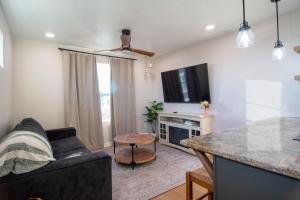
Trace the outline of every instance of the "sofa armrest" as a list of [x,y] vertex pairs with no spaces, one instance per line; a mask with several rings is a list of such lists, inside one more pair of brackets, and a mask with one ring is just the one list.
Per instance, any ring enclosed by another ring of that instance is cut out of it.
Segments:
[[46,133],[49,140],[50,141],[61,139],[69,137],[76,136],[76,129],[72,127],[68,127],[70,128],[66,128],[56,129],[46,130]]
[[111,200],[112,196],[112,184],[111,161],[111,157],[103,152],[99,152],[95,153],[87,153],[82,156],[59,160],[52,162],[44,167],[24,175],[25,176],[16,176],[12,179],[0,184],[0,196],[4,198],[4,200],[10,200],[27,199],[32,197],[36,197],[47,200],[48,199],[74,199],[78,200],[93,199],[103,199]]

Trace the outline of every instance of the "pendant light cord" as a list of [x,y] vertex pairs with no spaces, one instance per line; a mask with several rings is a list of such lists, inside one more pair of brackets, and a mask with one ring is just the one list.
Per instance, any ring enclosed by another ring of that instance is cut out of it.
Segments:
[[278,9],[278,1],[276,1],[276,11],[277,25],[277,41],[279,41],[279,22]]
[[245,15],[245,0],[243,0],[243,24],[246,24]]

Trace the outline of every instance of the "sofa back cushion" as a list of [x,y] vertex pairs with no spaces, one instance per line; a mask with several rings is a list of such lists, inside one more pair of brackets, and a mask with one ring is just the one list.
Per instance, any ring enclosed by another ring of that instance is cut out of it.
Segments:
[[17,174],[29,172],[39,168],[47,164],[51,161],[55,160],[53,157],[53,152],[45,132],[41,125],[32,118],[25,119],[13,129],[13,131],[1,140],[0,145],[0,177],[7,175],[11,172]]

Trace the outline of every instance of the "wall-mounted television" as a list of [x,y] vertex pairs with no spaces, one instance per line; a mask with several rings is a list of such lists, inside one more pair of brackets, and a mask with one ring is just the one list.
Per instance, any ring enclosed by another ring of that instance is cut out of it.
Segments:
[[199,103],[202,101],[206,100],[210,102],[210,98],[209,81],[207,63],[192,66],[178,69],[170,71],[162,72],[161,74],[163,89],[164,98],[164,102],[171,103]]

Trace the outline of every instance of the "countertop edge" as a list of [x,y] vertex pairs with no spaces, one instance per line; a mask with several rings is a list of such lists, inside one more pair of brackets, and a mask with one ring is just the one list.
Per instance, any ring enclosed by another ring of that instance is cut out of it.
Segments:
[[180,143],[185,146],[189,148],[198,150],[218,156],[227,159],[244,164],[271,172],[281,175],[284,175],[294,179],[300,180],[300,172],[297,171],[289,168],[282,168],[274,166],[269,165],[255,160],[250,159],[241,155],[231,155],[227,153],[216,151],[214,151],[208,148],[206,148],[202,146],[201,147],[197,146],[197,147],[192,144],[189,143],[190,138],[185,140],[182,140]]

